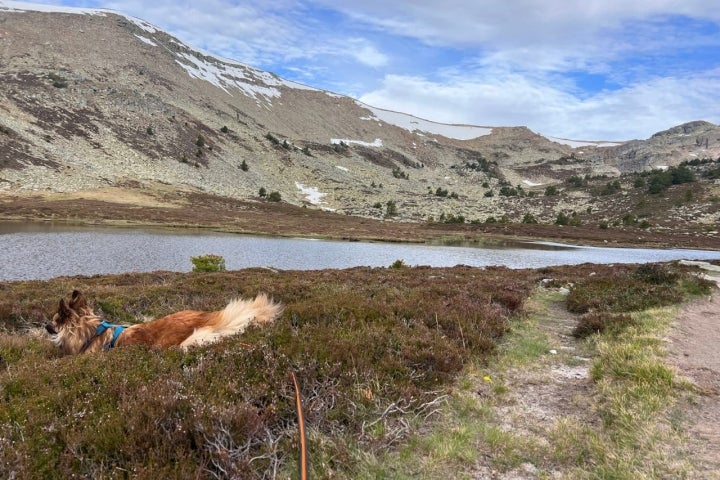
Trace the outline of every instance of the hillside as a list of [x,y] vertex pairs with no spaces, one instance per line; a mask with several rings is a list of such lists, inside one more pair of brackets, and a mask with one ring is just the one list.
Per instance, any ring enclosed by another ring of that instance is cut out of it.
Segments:
[[[283,202],[357,216],[419,222],[456,220],[484,222],[491,217],[519,223],[528,213],[541,223],[553,223],[559,214],[586,216],[585,222],[614,224],[628,214],[643,215],[644,191],[635,189],[632,173],[720,156],[720,127],[706,122],[693,122],[658,133],[649,139],[621,143],[551,139],[523,127],[496,127],[441,124],[364,105],[350,98],[294,83],[235,61],[216,58],[191,47],[146,22],[108,11],[51,7],[1,1],[0,12],[0,196],[6,198],[94,198],[121,204],[129,191],[160,198],[170,189],[180,196],[201,193],[259,202],[261,193],[277,192]],[[662,201],[666,209],[653,210],[650,224],[705,232],[718,222],[719,187],[710,174],[717,164],[697,165],[691,194],[673,187]],[[597,195],[607,181],[622,174],[621,188],[608,197]],[[575,188],[566,181],[577,176],[591,179]],[[559,194],[545,197],[546,187],[555,185]]]

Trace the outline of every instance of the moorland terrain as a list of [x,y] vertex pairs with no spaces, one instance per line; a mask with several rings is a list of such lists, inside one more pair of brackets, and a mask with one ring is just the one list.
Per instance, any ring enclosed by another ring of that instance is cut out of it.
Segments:
[[[313,478],[619,478],[713,478],[720,467],[716,413],[720,409],[714,351],[718,332],[699,320],[717,317],[717,290],[697,265],[587,265],[539,269],[406,267],[400,262],[392,267],[302,272],[261,269],[207,273],[156,272],[0,283],[0,478],[298,478],[298,420],[290,371],[298,378],[308,432],[308,461]],[[363,105],[352,99],[290,82],[242,64],[204,54],[142,20],[107,11],[27,11],[27,6],[0,0],[0,219],[7,221],[187,227],[245,233],[388,241],[502,241],[509,238],[562,240],[574,243],[720,249],[720,127],[701,120],[673,127],[644,140],[610,142],[552,139],[523,127],[444,125]],[[114,323],[135,323],[183,309],[220,309],[229,298],[267,292],[286,306],[276,324],[219,343],[188,350],[117,349],[97,355],[60,357],[41,327],[72,289],[84,290],[99,313]]]

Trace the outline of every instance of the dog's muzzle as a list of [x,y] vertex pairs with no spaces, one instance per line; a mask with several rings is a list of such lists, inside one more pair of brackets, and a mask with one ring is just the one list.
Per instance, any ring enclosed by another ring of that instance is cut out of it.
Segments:
[[57,333],[57,332],[51,324],[47,324],[46,323],[45,328],[49,334],[54,335],[58,334]]

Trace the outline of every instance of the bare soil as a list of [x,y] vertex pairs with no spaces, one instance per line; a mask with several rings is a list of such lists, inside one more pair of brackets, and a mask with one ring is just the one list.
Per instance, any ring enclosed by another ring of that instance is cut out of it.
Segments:
[[[497,372],[507,389],[496,404],[497,418],[501,420],[500,428],[521,438],[541,449],[555,441],[563,423],[600,428],[598,418],[592,406],[593,384],[589,377],[590,353],[571,333],[577,322],[578,316],[567,311],[562,297],[549,301],[543,298],[549,293],[541,291],[529,300],[526,306],[527,314],[537,319],[539,331],[543,333],[549,349],[531,364],[513,367],[503,372]],[[565,468],[546,457],[539,464],[523,463],[518,467],[505,472],[481,459],[473,473],[473,478],[485,478],[499,480],[518,480],[563,477]],[[479,394],[487,390],[487,386],[481,387]]]
[[670,359],[681,374],[694,384],[699,395],[693,396],[684,417],[689,425],[689,432],[691,440],[694,444],[701,470],[705,475],[699,478],[720,479],[720,294],[716,291],[712,298],[697,301],[685,307],[678,318],[671,336]]

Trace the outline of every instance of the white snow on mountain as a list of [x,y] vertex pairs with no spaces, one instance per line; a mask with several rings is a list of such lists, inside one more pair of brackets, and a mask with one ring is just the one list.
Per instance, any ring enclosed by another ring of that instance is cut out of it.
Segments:
[[339,144],[343,143],[347,145],[354,144],[369,147],[382,147],[383,143],[381,139],[377,138],[372,142],[367,142],[359,140],[342,139],[332,138],[331,140],[331,144]]
[[358,105],[371,111],[374,116],[360,117],[364,120],[380,121],[397,126],[416,133],[422,132],[440,135],[450,138],[462,140],[468,140],[492,133],[492,128],[479,126],[452,124],[444,124],[418,118],[411,115],[377,108],[364,104],[358,101]]

